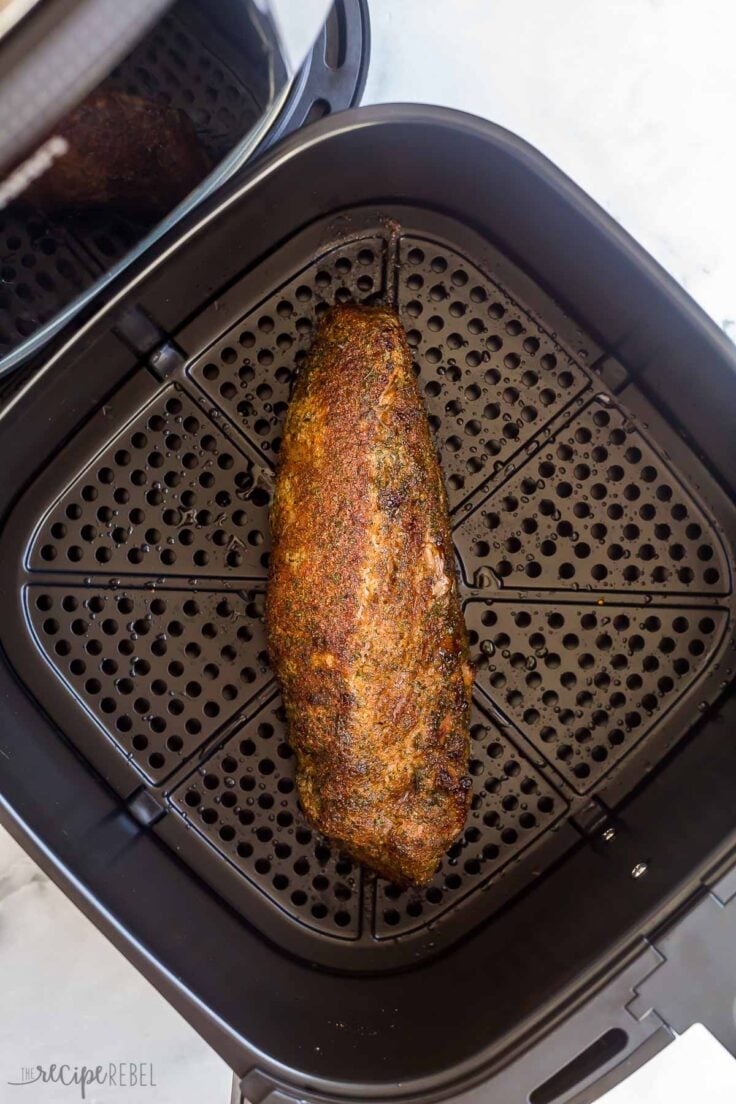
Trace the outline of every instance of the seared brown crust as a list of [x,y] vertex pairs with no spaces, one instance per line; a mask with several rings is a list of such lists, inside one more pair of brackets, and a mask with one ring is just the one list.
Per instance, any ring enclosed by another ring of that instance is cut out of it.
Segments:
[[421,884],[431,877],[440,858],[464,826],[468,805],[469,710],[472,678],[464,623],[459,603],[444,486],[412,368],[411,356],[398,316],[386,309],[342,306],[328,312],[298,380],[287,415],[271,521],[273,543],[267,605],[270,656],[283,690],[291,743],[296,753],[298,794],[309,820],[343,849],[393,881]]
[[117,91],[98,92],[91,94],[60,122],[55,132],[68,141],[69,150],[25,192],[25,198],[46,209],[99,207],[112,205],[132,215],[149,216],[163,214],[187,195],[209,172],[209,162],[199,143],[192,122],[184,112],[153,100]]

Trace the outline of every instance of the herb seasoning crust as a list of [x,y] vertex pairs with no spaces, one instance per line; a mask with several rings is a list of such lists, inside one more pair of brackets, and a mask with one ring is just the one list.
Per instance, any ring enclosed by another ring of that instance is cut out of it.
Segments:
[[431,878],[441,857],[463,828],[469,804],[469,721],[472,672],[458,593],[444,486],[404,331],[393,310],[350,306],[333,307],[325,317],[297,381],[287,415],[271,517],[272,547],[266,616],[271,660],[282,688],[291,744],[297,756],[297,787],[303,809],[313,825],[345,851],[393,882],[421,885]]

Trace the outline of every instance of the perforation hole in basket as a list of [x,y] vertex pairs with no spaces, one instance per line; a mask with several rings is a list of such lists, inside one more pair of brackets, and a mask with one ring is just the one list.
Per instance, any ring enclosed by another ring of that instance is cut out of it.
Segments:
[[541,326],[534,322],[504,291],[464,257],[447,247],[420,238],[406,237],[401,242],[399,282],[399,309],[419,370],[419,379],[441,453],[450,504],[457,505],[493,474],[588,384],[588,377]]
[[11,207],[0,213],[0,355],[5,354],[33,333],[93,282],[95,275],[93,267],[82,263],[70,248],[64,235],[47,219],[38,213],[18,212]]
[[578,792],[584,792],[663,719],[664,715],[708,663],[722,636],[725,611],[623,606],[607,603],[602,607],[567,604],[563,606],[523,605],[511,602],[470,602],[466,608],[467,623],[475,641],[476,685],[503,711]]
[[36,537],[31,554],[31,567],[55,570],[124,574],[159,573],[193,576],[234,576],[257,579],[267,576],[269,543],[268,510],[272,492],[272,475],[246,443],[236,447],[185,393],[170,387],[137,417],[78,478],[53,509]]
[[278,903],[286,912],[308,926],[337,937],[356,938],[360,931],[360,903],[362,874],[359,865],[339,853],[309,827],[298,806],[294,782],[294,758],[287,741],[284,710],[277,699],[265,706],[172,795],[175,803],[219,851],[226,855],[264,894]]
[[406,890],[379,879],[376,886],[375,933],[379,938],[387,938],[433,922],[467,896],[486,884],[536,838],[547,831],[566,809],[566,803],[532,764],[476,705],[471,722],[471,758],[472,800],[471,809],[463,835],[449,850],[432,882],[425,888]]
[[455,536],[469,584],[482,589],[504,585],[519,588],[537,588],[718,593],[729,590],[729,571],[719,536],[684,487],[618,408],[596,401],[541,447],[507,482],[457,528]]
[[237,595],[220,592],[104,590],[29,587],[26,593],[28,614],[40,643],[53,667],[120,749],[153,781],[160,781],[260,691],[272,678],[266,659],[262,619],[264,594]]
[[103,269],[108,269],[111,265],[124,258],[141,237],[144,227],[138,222],[132,222],[118,212],[108,209],[68,213],[65,217],[65,229],[68,235],[83,248],[93,261]]
[[[165,103],[184,112],[192,120],[200,140],[214,160],[219,160],[248,133],[261,114],[262,109],[253,92],[235,71],[207,46],[212,39],[212,29],[208,27],[208,34],[197,36],[195,24],[189,25],[176,13],[170,13],[161,19],[134,50],[112,72],[106,83],[111,87]],[[232,44],[221,42],[222,53],[232,49]]]
[[286,411],[293,378],[312,342],[317,321],[331,303],[369,300],[382,289],[384,239],[371,237],[347,243],[325,254],[288,283],[282,286],[234,327],[191,368],[192,377],[260,449],[274,460],[280,446],[280,428]]

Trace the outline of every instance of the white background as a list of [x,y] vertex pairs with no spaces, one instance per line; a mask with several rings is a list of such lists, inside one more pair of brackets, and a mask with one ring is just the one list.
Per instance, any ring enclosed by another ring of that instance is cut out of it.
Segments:
[[733,119],[736,102],[736,10],[730,0],[373,0],[373,52],[364,102],[419,101],[449,105],[490,118],[533,143],[601,204],[671,272],[718,323],[736,330],[736,218],[733,211],[736,153]]
[[[534,143],[598,201],[680,281],[721,326],[736,337],[736,220],[732,206],[736,179],[736,143],[734,139],[736,5],[725,0],[372,0],[373,52],[364,102],[423,101],[455,106],[493,119]],[[225,1066],[4,834],[0,832],[0,1104],[50,1104],[77,1099],[73,1090],[10,1089],[5,1083],[33,1062],[153,1061],[158,1090],[87,1095],[92,1104],[228,1104],[230,1077]],[[695,1028],[605,1099],[611,1104],[730,1104],[736,1102],[736,1063],[700,1028]]]

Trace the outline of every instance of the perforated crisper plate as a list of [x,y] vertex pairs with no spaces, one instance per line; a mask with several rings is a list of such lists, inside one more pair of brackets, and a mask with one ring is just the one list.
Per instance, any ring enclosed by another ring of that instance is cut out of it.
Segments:
[[[581,837],[592,798],[604,815],[689,728],[717,694],[732,602],[732,551],[708,501],[721,502],[699,463],[614,365],[521,274],[469,230],[434,213],[396,207],[389,212],[355,211],[305,231],[232,287],[176,337],[188,360],[164,384],[142,369],[60,454],[26,495],[6,538],[26,550],[20,590],[17,667],[66,735],[99,767],[140,815],[249,920],[313,960],[349,969],[395,967],[449,943],[483,920]],[[268,563],[268,512],[282,424],[292,383],[327,304],[351,299],[394,302],[405,324],[448,485],[465,612],[477,674],[472,730],[472,806],[467,825],[428,887],[409,891],[382,882],[340,854],[306,824],[295,799],[294,766],[278,692],[267,663],[262,615]]]

